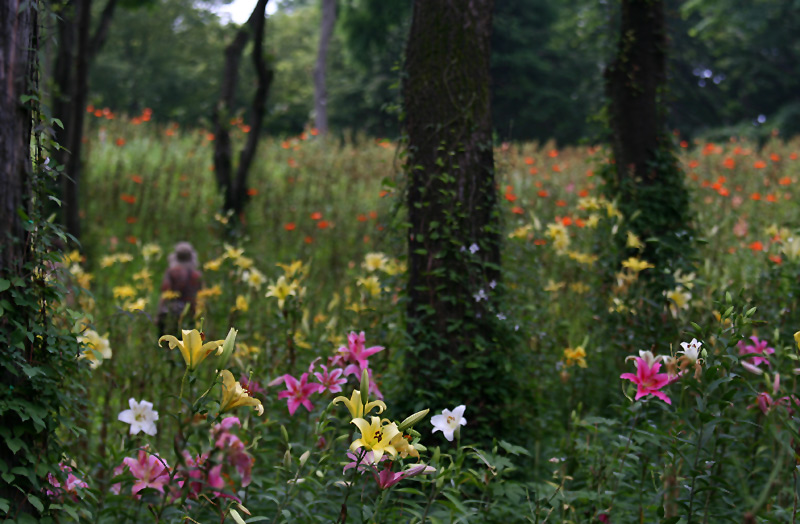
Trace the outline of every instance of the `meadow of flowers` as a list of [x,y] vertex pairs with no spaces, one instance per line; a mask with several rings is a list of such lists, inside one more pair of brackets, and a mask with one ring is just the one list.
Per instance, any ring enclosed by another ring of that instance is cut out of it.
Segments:
[[[691,268],[660,276],[671,284],[658,300],[646,294],[644,278],[656,269],[639,255],[650,240],[631,233],[616,203],[604,197],[599,172],[609,153],[597,145],[558,149],[551,144],[498,144],[495,155],[504,236],[503,279],[477,291],[476,302],[503,292],[497,316],[521,335],[518,364],[504,371],[520,386],[506,415],[515,430],[500,432],[478,427],[481,406],[463,404],[457,391],[447,391],[450,403],[397,412],[404,379],[415,367],[405,356],[403,178],[396,144],[371,138],[322,143],[313,134],[262,143],[249,183],[250,201],[244,216],[222,216],[212,166],[213,134],[151,123],[148,111],[130,120],[92,108],[82,200],[85,234],[81,248],[69,250],[56,274],[75,289],[64,299],[83,347],[84,374],[71,385],[85,401],[73,409],[85,432],[59,435],[71,451],[54,470],[46,496],[63,502],[65,516],[92,522],[667,522],[794,522],[798,510],[797,461],[800,355],[800,238],[796,227],[800,142],[775,138],[763,147],[734,139],[722,144],[676,141],[692,199],[694,239],[686,239]],[[186,309],[168,333],[156,329],[159,302],[175,299],[159,288],[169,254],[178,241],[191,241],[198,254],[203,283],[194,312]],[[240,139],[249,130],[234,121]]]

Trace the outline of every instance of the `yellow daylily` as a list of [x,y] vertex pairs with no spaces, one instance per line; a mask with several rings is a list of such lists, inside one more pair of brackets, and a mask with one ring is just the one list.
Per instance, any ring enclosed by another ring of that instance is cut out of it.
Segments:
[[240,382],[236,381],[230,371],[226,370],[221,371],[222,381],[222,397],[220,403],[220,413],[226,412],[238,407],[245,406],[253,406],[260,417],[263,413],[264,409],[260,400],[250,397],[248,391],[241,386]]
[[210,271],[218,271],[220,268],[223,261],[223,258],[219,258],[207,261],[204,265],[203,268]]
[[161,247],[158,245],[153,243],[149,243],[142,246],[141,253],[146,262],[153,258],[160,258],[162,251]]
[[249,309],[249,303],[247,299],[244,295],[237,295],[235,305],[231,310],[237,310],[243,312],[247,312]]
[[372,272],[378,270],[383,270],[388,263],[388,259],[384,254],[380,253],[369,253],[365,255],[363,266],[368,272]]
[[147,299],[141,297],[134,300],[130,300],[124,303],[123,308],[124,310],[132,312],[140,310],[144,311],[147,307]]
[[547,285],[543,289],[548,292],[558,292],[566,286],[566,283],[562,282],[556,282],[552,279],[549,279]]
[[87,346],[77,358],[89,360],[91,369],[94,369],[101,365],[102,360],[112,358],[112,351],[109,344],[108,333],[101,337],[95,330],[87,329],[81,336],[77,337],[79,342]]
[[358,427],[362,437],[354,441],[350,446],[350,450],[354,451],[362,447],[369,451],[373,451],[373,462],[378,463],[385,452],[388,453],[393,457],[397,457],[397,450],[392,444],[393,439],[398,435],[402,437],[395,423],[383,424],[379,417],[371,417],[371,423],[362,418],[355,418],[350,422]]
[[161,298],[166,301],[169,300],[173,300],[179,298],[181,296],[179,292],[172,290],[166,290],[161,292]]
[[112,290],[114,298],[134,298],[137,293],[135,289],[131,286],[127,285],[121,286],[115,286]]
[[283,269],[286,277],[291,278],[300,273],[304,271],[304,265],[302,260],[296,260],[289,264],[278,263],[277,266]]
[[245,270],[252,267],[254,262],[252,258],[241,256],[234,260],[234,264],[239,267]]
[[274,285],[269,285],[265,297],[274,297],[278,299],[279,308],[283,309],[285,301],[289,296],[296,296],[296,292],[298,285],[296,282],[288,282],[285,276],[281,276]]
[[646,269],[654,268],[655,266],[645,260],[640,259],[635,257],[629,257],[628,259],[622,262],[622,266],[632,271],[637,273]]
[[266,276],[256,268],[252,268],[247,271],[243,273],[243,280],[251,287],[255,289],[260,290],[262,285],[266,282]]
[[797,345],[799,350],[800,350],[800,331],[799,331],[795,333],[794,334],[794,339]]
[[582,368],[587,368],[586,358],[586,354],[585,349],[581,346],[579,346],[574,349],[570,348],[564,349],[563,353],[566,360],[565,364],[568,368],[576,364]]
[[225,253],[223,254],[223,258],[229,258],[235,260],[242,256],[244,252],[244,248],[235,248],[227,244],[224,244]]
[[378,296],[381,292],[381,287],[379,279],[375,275],[367,277],[359,277],[357,280],[357,285],[363,287],[366,293],[371,296]]
[[626,241],[626,247],[640,250],[644,248],[644,245],[640,239],[634,232],[628,231]]
[[372,409],[376,407],[378,408],[378,414],[382,413],[386,408],[385,403],[379,400],[368,402],[365,407],[359,390],[353,390],[350,400],[343,396],[338,396],[332,401],[332,405],[335,405],[342,401],[348,409],[353,419],[363,418],[364,416],[369,414]]
[[527,225],[521,226],[516,229],[512,232],[508,234],[508,238],[513,238],[522,240],[526,239],[533,229],[533,225],[528,224]]
[[169,350],[178,347],[190,371],[195,370],[199,365],[212,351],[216,350],[217,355],[222,354],[222,346],[225,340],[219,340],[208,342],[204,344],[200,332],[196,330],[182,330],[182,341],[178,341],[177,338],[171,335],[165,335],[159,338],[158,343],[161,347],[162,341],[166,340],[169,344]]

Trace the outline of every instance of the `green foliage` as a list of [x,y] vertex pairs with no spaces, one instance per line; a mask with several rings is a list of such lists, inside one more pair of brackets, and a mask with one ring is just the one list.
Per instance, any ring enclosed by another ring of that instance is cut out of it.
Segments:
[[64,234],[44,213],[44,203],[51,197],[46,188],[60,174],[45,160],[57,145],[52,140],[54,122],[44,117],[37,92],[25,98],[24,102],[31,110],[35,124],[32,146],[33,160],[32,172],[26,182],[28,211],[18,210],[24,224],[25,238],[11,239],[23,244],[27,259],[15,273],[6,268],[0,269],[0,344],[3,348],[0,364],[2,383],[0,390],[0,476],[5,487],[0,498],[0,511],[11,522],[53,522],[54,511],[63,511],[77,519],[76,509],[71,499],[53,485],[57,482],[65,484],[71,457],[62,437],[68,435],[83,435],[86,427],[74,417],[84,403],[82,382],[86,375],[86,367],[76,359],[84,349],[72,331],[83,315],[69,307],[69,298],[73,291],[68,281],[63,280],[64,274],[58,249],[67,240]]

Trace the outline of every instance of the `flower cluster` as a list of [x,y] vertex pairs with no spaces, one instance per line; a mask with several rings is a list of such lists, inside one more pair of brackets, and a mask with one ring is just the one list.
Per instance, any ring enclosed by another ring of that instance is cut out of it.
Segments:
[[[303,373],[299,379],[289,374],[285,374],[270,382],[270,387],[283,383],[287,389],[279,393],[278,398],[287,400],[290,415],[294,415],[299,406],[303,405],[309,412],[314,408],[310,400],[311,395],[326,392],[337,393],[342,391],[342,387],[350,376],[359,377],[364,373],[369,377],[369,388],[377,398],[383,398],[373,378],[372,371],[369,366],[369,357],[383,350],[382,346],[373,346],[366,349],[366,339],[364,331],[359,333],[351,332],[347,338],[347,346],[342,346],[337,349],[334,355],[329,356],[326,364],[320,364],[321,371],[315,371],[319,358],[311,362],[307,372]],[[318,382],[309,382],[312,375]]]

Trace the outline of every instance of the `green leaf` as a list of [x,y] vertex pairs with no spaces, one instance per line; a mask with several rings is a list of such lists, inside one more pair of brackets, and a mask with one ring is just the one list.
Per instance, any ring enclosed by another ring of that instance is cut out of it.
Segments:
[[40,512],[44,512],[44,506],[42,502],[39,498],[32,494],[28,494],[28,500],[31,504],[33,506]]
[[10,286],[10,282],[9,281],[4,279],[0,279],[0,292],[7,290]]
[[6,441],[6,444],[11,451],[15,454],[21,449],[24,444],[19,438],[11,438]]

